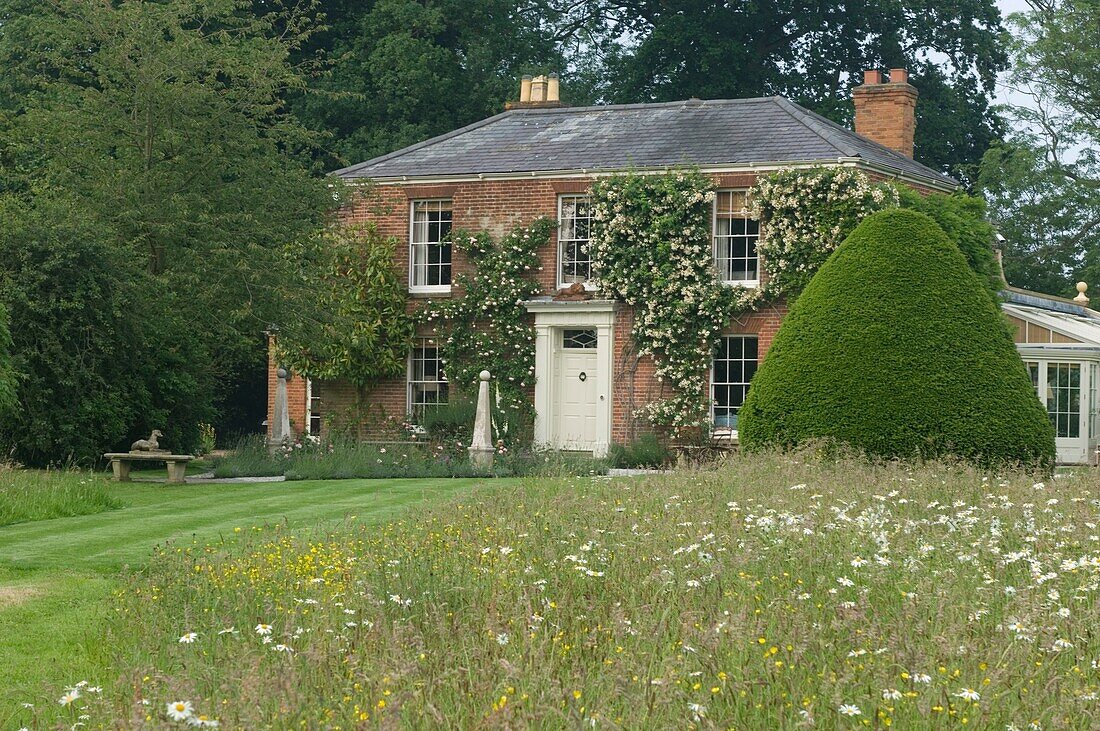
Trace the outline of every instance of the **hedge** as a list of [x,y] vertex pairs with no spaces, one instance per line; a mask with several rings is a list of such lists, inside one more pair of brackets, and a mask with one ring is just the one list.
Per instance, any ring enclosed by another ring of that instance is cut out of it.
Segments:
[[827,260],[792,307],[754,379],[740,415],[739,433],[743,447],[750,449],[771,445],[790,446],[815,440],[843,443],[872,455],[906,458],[959,457],[978,464],[1017,463],[1039,466],[1053,465],[1055,450],[1053,428],[1036,395],[997,303],[959,250],[930,216],[912,210],[892,209],[868,216]]

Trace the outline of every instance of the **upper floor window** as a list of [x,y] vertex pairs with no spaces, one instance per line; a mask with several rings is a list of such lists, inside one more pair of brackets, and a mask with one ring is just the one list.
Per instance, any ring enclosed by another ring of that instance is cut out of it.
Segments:
[[747,286],[757,286],[759,282],[759,260],[757,250],[759,235],[759,222],[751,218],[748,209],[748,191],[719,191],[716,196],[714,210],[714,258],[719,281]]
[[450,290],[452,246],[448,238],[452,227],[452,206],[450,200],[420,200],[411,202],[410,245],[410,292],[445,292]]
[[558,260],[558,287],[564,287],[577,282],[585,283],[591,278],[591,261],[589,247],[591,217],[590,198],[585,195],[562,195],[559,199]]
[[448,384],[444,374],[439,350],[434,340],[429,338],[419,338],[410,352],[407,382],[408,386],[408,411],[414,420],[421,418],[425,410],[439,404],[446,404],[448,400]]
[[716,430],[736,432],[738,427],[738,415],[757,367],[758,357],[758,339],[754,336],[725,336],[721,338],[713,363],[711,376],[712,422]]

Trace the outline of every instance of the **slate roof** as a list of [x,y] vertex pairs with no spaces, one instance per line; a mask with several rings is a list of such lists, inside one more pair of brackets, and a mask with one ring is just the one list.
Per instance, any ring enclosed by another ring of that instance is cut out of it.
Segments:
[[377,179],[460,176],[487,174],[586,170],[593,171],[658,168],[683,165],[709,166],[815,162],[834,163],[840,158],[854,158],[943,187],[953,188],[958,182],[780,97],[568,108],[513,109],[452,132],[334,172],[344,179],[370,178]]

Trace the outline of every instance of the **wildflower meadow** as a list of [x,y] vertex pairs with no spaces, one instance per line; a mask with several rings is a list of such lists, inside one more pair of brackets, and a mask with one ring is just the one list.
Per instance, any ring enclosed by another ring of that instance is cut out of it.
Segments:
[[116,677],[83,679],[27,710],[22,723],[31,728],[78,722],[96,726],[268,728],[908,728],[1081,729],[1100,727],[1100,644],[1096,636],[1100,579],[1100,485],[1091,471],[1052,478],[987,474],[961,466],[821,461],[804,456],[735,456],[718,469],[631,478],[579,477],[491,483],[415,510],[388,524],[361,527],[353,518],[326,530],[244,527],[214,544],[161,548],[150,566],[118,589],[107,638]]

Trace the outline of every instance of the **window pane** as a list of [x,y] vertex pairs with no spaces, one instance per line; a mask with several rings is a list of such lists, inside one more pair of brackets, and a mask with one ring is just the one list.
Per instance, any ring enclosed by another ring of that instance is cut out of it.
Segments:
[[588,246],[590,231],[590,218],[588,197],[584,196],[561,196],[558,236],[558,281],[562,285],[588,281],[591,276],[591,264]]
[[408,394],[409,412],[414,420],[418,420],[423,414],[425,408],[435,405],[447,403],[448,387],[440,358],[439,351],[432,338],[419,338],[411,351],[409,360],[408,383]]
[[720,281],[735,282],[754,282],[758,280],[758,258],[756,246],[759,235],[759,223],[749,217],[747,191],[720,191],[715,199],[713,246],[715,268]]
[[416,286],[432,286],[449,285],[451,281],[451,245],[446,240],[451,231],[452,221],[451,202],[444,200],[413,201],[412,208],[413,224],[411,228],[410,252],[411,268],[411,285]]
[[712,368],[711,381],[711,396],[713,403],[713,422],[715,427],[722,428],[736,429],[738,414],[757,366],[757,338],[753,336],[725,336],[720,341]]

